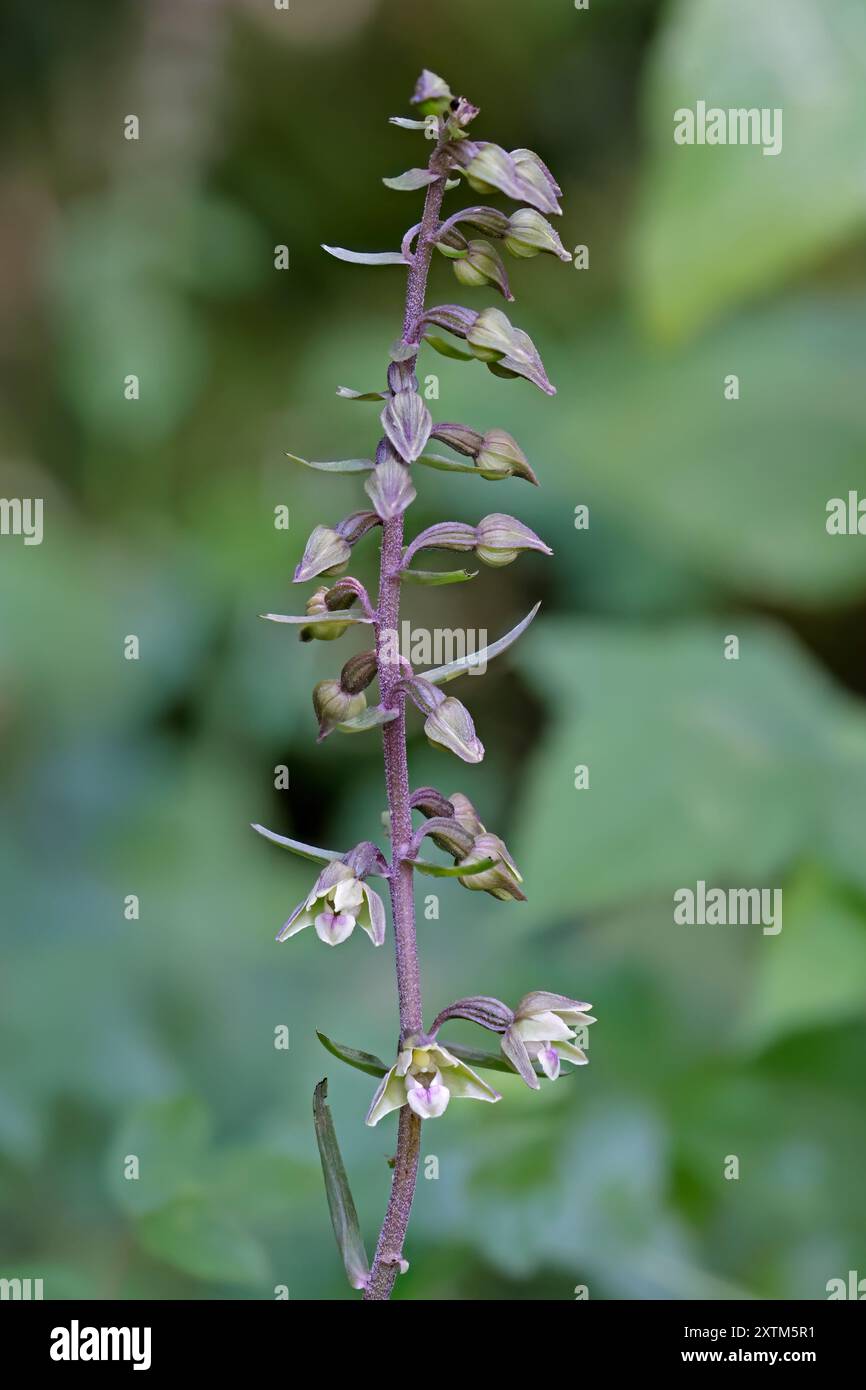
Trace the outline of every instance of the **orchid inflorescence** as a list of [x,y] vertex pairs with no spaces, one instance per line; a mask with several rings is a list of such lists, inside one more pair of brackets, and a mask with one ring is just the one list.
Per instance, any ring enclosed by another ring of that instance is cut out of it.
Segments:
[[[382,730],[391,860],[369,840],[341,853],[313,847],[255,826],[265,837],[325,866],[277,935],[281,942],[309,927],[331,947],[346,941],[358,925],[378,947],[387,935],[384,902],[367,880],[378,876],[389,885],[394,930],[400,1026],[395,1064],[319,1037],[339,1059],[381,1079],[366,1116],[369,1126],[399,1110],[397,1146],[390,1199],[373,1262],[369,1268],[322,1081],[314,1094],[314,1116],[331,1215],[350,1281],[369,1299],[389,1298],[397,1272],[407,1268],[402,1249],[417,1175],[421,1121],[442,1115],[455,1097],[495,1102],[502,1097],[473,1068],[515,1073],[532,1089],[560,1074],[561,1065],[587,1062],[576,1033],[593,1022],[587,1003],[544,991],[529,992],[514,1008],[486,995],[460,999],[441,1011],[428,1031],[423,1026],[413,903],[413,872],[455,878],[460,885],[503,901],[524,899],[521,874],[502,839],[484,826],[470,800],[459,791],[447,797],[433,786],[410,791],[406,751],[406,703],[419,708],[429,742],[468,763],[481,762],[485,752],[467,707],[440,687],[511,646],[534,618],[538,605],[510,632],[474,655],[421,674],[394,652],[402,583],[464,583],[472,572],[418,569],[416,557],[434,550],[469,552],[489,567],[509,564],[525,551],[553,552],[531,529],[508,513],[490,513],[475,524],[448,520],[432,525],[404,545],[404,515],[416,495],[417,465],[498,481],[515,476],[537,485],[537,477],[517,442],[500,427],[482,431],[454,422],[434,423],[419,388],[414,365],[423,344],[453,359],[482,362],[498,378],[524,378],[552,396],[555,392],[532,340],[495,306],[475,310],[449,303],[425,309],[426,282],[434,249],[447,260],[462,287],[492,287],[509,303],[514,301],[500,248],[521,260],[543,253],[571,260],[547,216],[560,214],[561,189],[536,153],[473,140],[466,132],[480,111],[464,97],[454,97],[444,80],[425,69],[411,98],[419,119],[391,118],[401,128],[422,131],[435,144],[427,166],[383,181],[396,190],[426,189],[423,217],[407,233],[398,252],[364,253],[324,248],[344,262],[408,267],[403,333],[391,349],[384,390],[337,389],[340,398],[379,403],[382,434],[373,458],[315,462],[288,456],[319,471],[362,475],[369,505],[311,533],[293,577],[296,583],[319,581],[301,616],[264,614],[269,621],[297,625],[301,641],[336,641],[355,625],[372,628],[374,645],[346,660],[338,677],[318,682],[312,694],[320,741],[337,731]],[[361,582],[346,575],[355,545],[381,527],[380,580],[375,604]],[[492,1053],[439,1042],[439,1029],[451,1019],[467,1020],[500,1036],[500,1049]],[[463,180],[480,195],[501,194],[521,205],[510,214],[489,206],[471,206],[442,219],[443,195]],[[454,864],[433,863],[420,853],[427,836]],[[370,707],[365,692],[378,680],[379,700]],[[427,452],[432,440],[452,453]]]

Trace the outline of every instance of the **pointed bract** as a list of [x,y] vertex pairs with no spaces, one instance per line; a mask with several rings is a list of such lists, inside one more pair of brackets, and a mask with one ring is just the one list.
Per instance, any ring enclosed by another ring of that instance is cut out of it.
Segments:
[[402,514],[416,497],[416,490],[412,482],[409,468],[396,458],[391,457],[378,464],[364,486],[380,518],[385,521]]
[[403,460],[410,463],[419,457],[428,441],[432,427],[432,420],[429,410],[421,396],[414,390],[401,390],[394,395],[381,413],[381,423],[393,447]]

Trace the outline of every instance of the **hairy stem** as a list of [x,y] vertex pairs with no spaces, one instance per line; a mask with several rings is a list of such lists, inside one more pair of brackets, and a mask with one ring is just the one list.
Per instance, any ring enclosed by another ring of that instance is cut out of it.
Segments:
[[[402,673],[399,666],[380,658],[379,679],[383,706],[397,710],[397,717],[382,727],[385,773],[392,842],[390,889],[394,930],[401,1041],[422,1029],[422,1003],[414,913],[413,869],[405,858],[410,846],[412,828],[405,728],[405,694],[397,688]],[[388,1300],[397,1274],[413,1200],[419,1160],[421,1121],[406,1105],[400,1111],[392,1186],[364,1300]],[[445,173],[428,187],[413,262],[408,274],[402,343],[417,343],[433,246],[433,234],[438,225],[445,184]],[[381,654],[385,633],[399,631],[400,574],[403,540],[403,515],[384,522],[378,600],[377,655]],[[434,169],[441,148],[438,143],[429,163]]]

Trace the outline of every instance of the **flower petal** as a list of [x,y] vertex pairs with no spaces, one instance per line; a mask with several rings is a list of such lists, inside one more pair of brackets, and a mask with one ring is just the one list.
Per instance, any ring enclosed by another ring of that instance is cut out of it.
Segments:
[[338,883],[332,895],[332,900],[335,911],[339,913],[348,909],[351,913],[356,908],[360,907],[363,901],[363,886],[357,878],[347,877]]
[[276,937],[276,941],[281,942],[298,933],[313,923],[313,914],[305,901],[297,906]]
[[375,1126],[382,1118],[393,1110],[401,1108],[407,1101],[405,1085],[401,1077],[397,1075],[397,1069],[394,1065],[382,1079],[373,1097],[365,1122],[369,1126]]
[[534,1014],[529,1017],[518,1018],[514,1026],[519,1035],[527,1042],[532,1041],[547,1042],[570,1038],[575,1035],[568,1026],[556,1013],[547,1011]]
[[532,1089],[540,1090],[540,1083],[533,1067],[529,1052],[523,1040],[512,1025],[506,1031],[501,1040],[502,1051],[515,1068],[525,1083]]
[[365,905],[358,918],[359,924],[366,932],[375,946],[379,946],[383,944],[385,937],[386,923],[384,903],[380,895],[365,883],[362,885],[365,901]]
[[540,1047],[537,1054],[538,1060],[546,1075],[552,1080],[556,1080],[560,1073],[560,1058],[557,1050],[548,1045]]
[[422,1119],[440,1117],[447,1107],[451,1097],[451,1091],[442,1081],[441,1075],[437,1072],[427,1087],[413,1075],[408,1075],[405,1082],[407,1102],[414,1113]]
[[355,917],[348,913],[334,913],[327,910],[316,916],[315,923],[316,933],[323,942],[332,946],[340,944],[350,936],[355,926]]

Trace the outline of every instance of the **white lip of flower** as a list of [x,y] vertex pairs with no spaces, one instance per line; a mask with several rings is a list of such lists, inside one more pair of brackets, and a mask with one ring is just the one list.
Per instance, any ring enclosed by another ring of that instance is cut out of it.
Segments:
[[333,860],[323,870],[306,900],[298,905],[277,936],[277,941],[284,941],[312,924],[321,940],[332,946],[345,941],[352,933],[357,923],[367,934],[375,946],[383,944],[385,933],[385,912],[382,898],[364,882],[357,878],[352,869],[341,860]]
[[[515,1059],[511,1054],[515,1047],[523,1051],[530,1060],[538,1062],[548,1079],[555,1080],[560,1074],[562,1060],[577,1065],[587,1065],[588,1059],[583,1051],[570,1041],[577,1035],[571,1025],[587,1026],[596,1021],[587,1011],[592,1005],[558,996],[538,992],[526,996],[517,1007],[514,1020],[503,1039],[503,1049],[514,1063]],[[537,1078],[529,1079],[530,1074],[522,1069],[521,1073],[529,1085],[538,1087]]]
[[367,1125],[374,1126],[387,1114],[408,1104],[415,1114],[424,1119],[437,1117],[443,1114],[452,1098],[467,1098],[491,1102],[499,1101],[502,1097],[468,1067],[438,1043],[417,1039],[399,1053],[397,1061],[383,1078],[373,1098],[366,1119]]

